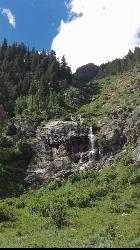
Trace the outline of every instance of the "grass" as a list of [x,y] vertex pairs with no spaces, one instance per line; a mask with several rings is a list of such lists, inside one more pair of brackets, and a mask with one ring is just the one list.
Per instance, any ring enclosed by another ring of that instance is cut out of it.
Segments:
[[[130,153],[122,156],[118,156],[114,162],[113,166],[105,169],[98,173],[93,171],[89,172],[78,172],[74,174],[65,182],[57,181],[53,183],[46,189],[41,189],[37,191],[33,191],[27,192],[18,198],[14,198],[1,200],[0,215],[6,219],[0,220],[0,247],[9,248],[21,248],[25,247],[30,248],[50,248],[48,247],[59,248],[65,247],[67,248],[80,247],[84,248],[95,247],[99,248],[130,247],[140,247],[140,217],[139,213],[140,209],[140,205],[139,201],[140,195],[140,173],[138,169],[135,169],[130,158]],[[59,217],[63,222],[60,228],[56,222]]]
[[101,90],[100,94],[95,94],[92,99],[94,99],[94,101],[92,101],[88,104],[81,106],[81,107],[78,111],[79,114],[95,115],[97,121],[101,121],[101,123],[108,122],[110,118],[110,113],[115,110],[120,110],[122,114],[122,117],[124,113],[124,119],[128,114],[129,116],[130,110],[128,109],[134,110],[134,109],[138,104],[139,106],[140,92],[135,88],[135,84],[140,77],[140,72],[135,72],[137,73],[127,73],[115,75],[101,79],[97,79],[92,85],[96,84]]

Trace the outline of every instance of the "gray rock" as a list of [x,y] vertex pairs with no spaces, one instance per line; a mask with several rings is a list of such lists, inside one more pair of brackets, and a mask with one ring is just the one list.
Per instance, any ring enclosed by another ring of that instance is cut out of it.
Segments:
[[102,127],[100,132],[101,134],[106,136],[106,142],[109,150],[111,154],[115,154],[121,151],[122,147],[123,147],[127,140],[127,139],[123,130],[120,126],[111,124],[107,124],[109,125],[106,125]]
[[37,128],[40,124],[37,122],[33,122],[31,118],[27,117],[25,118],[14,118],[13,120],[15,128],[16,126],[17,132],[18,133],[24,132],[27,133],[35,133]]
[[46,124],[47,125],[43,127],[39,127],[37,130],[37,138],[42,139],[40,138],[45,138],[47,142],[51,145],[60,145],[73,138],[77,138],[87,136],[89,131],[89,128],[84,126],[79,126],[81,125],[76,122],[66,121],[63,122],[61,121],[57,121],[53,122],[50,122]]
[[26,181],[29,185],[33,187],[33,188],[40,187],[47,185],[50,181],[57,177],[65,178],[67,176],[72,172],[78,168],[80,161],[80,155],[89,151],[89,140],[88,136],[89,132],[89,128],[85,126],[81,126],[79,123],[70,121],[65,122],[61,121],[52,122],[46,123],[46,125],[42,127],[38,127],[36,134],[36,138],[29,140],[28,142],[32,148],[33,156],[28,167]]
[[140,167],[140,145],[138,146],[137,146],[135,150],[133,152],[133,158],[136,165],[136,166]]

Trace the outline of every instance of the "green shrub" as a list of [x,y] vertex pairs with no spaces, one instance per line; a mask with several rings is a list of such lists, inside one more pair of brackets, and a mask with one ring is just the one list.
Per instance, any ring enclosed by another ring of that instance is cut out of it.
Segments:
[[129,166],[135,163],[134,162],[134,161],[132,157],[132,153],[130,149],[129,151],[124,154],[121,154],[115,158],[115,162],[114,160],[115,165],[122,164],[122,166]]
[[139,188],[135,189],[132,189],[131,199],[136,201],[139,200],[140,200],[140,192]]
[[48,185],[48,189],[52,191],[53,190],[55,190],[61,187],[63,184],[61,180],[62,179],[58,179],[56,180],[55,180]]
[[95,189],[95,190],[90,193],[90,196],[91,200],[95,201],[98,200],[99,200],[104,197],[109,193],[109,190],[107,186],[100,187],[100,186],[96,188]]
[[54,225],[59,229],[60,229],[67,224],[67,213],[65,204],[63,200],[56,200],[58,199],[55,200],[50,203],[49,210],[49,214]]
[[108,184],[114,182],[117,178],[117,171],[116,167],[108,167],[104,169],[103,169],[101,173],[100,174],[99,179],[100,183],[106,183]]
[[129,179],[130,186],[131,185],[139,185],[140,183],[140,173],[138,172],[137,174],[137,172],[133,174]]
[[5,205],[0,205],[0,223],[5,222],[12,222],[16,220],[16,217],[14,211],[12,209]]
[[115,239],[116,235],[117,235],[116,228],[116,224],[114,223],[109,223],[106,229],[105,230],[106,236],[107,234],[108,239],[112,239],[111,240]]
[[[88,192],[86,194],[84,191],[83,195],[81,192],[78,196],[78,193],[77,196],[74,197],[73,202],[73,206],[75,207],[84,208],[91,207],[91,200],[90,196]],[[70,205],[70,202],[69,203]]]
[[118,203],[120,202],[112,202],[112,205],[111,203],[108,209],[109,212],[112,213],[116,214],[131,213],[134,208],[135,210],[135,204],[133,202],[126,201],[122,202]]
[[87,121],[89,120],[85,121],[81,124],[89,127],[92,127],[93,131],[97,131],[98,127],[98,123],[97,125],[96,121]]
[[12,136],[16,134],[17,130],[13,122],[9,122],[6,127],[5,130],[5,134],[8,136]]
[[86,170],[88,171],[78,171],[74,173],[71,175],[70,176],[68,179],[71,183],[74,183],[72,184],[82,181],[80,180],[84,180],[88,179],[92,181],[97,179],[98,175],[99,175],[97,171],[90,171]]
[[86,244],[86,249],[87,247],[90,248],[112,248],[112,241],[108,239],[105,237],[98,235],[93,235],[95,236],[91,236],[89,240]]

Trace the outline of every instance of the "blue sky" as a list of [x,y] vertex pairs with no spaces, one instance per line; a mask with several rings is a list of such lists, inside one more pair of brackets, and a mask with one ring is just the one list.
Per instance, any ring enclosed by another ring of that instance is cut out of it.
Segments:
[[67,61],[73,72],[79,67],[88,63],[93,63],[97,65],[110,61],[116,58],[123,58],[131,48],[132,51],[136,46],[140,46],[140,0],[0,0],[0,42],[2,42],[3,38],[6,37],[9,43],[15,42],[23,42],[30,48],[36,47],[35,48],[40,51],[44,48],[47,52],[51,49],[56,50],[56,55],[61,59],[64,54]]
[[1,15],[0,18],[0,40],[1,42],[5,36],[10,44],[14,41],[19,42],[23,42],[30,47],[34,47],[38,50],[42,50],[43,48],[48,51],[51,47],[52,39],[57,35],[58,31],[57,29],[60,25],[62,19],[66,20],[68,16],[68,11],[65,4],[65,0],[0,0],[0,8],[5,9],[10,9],[16,20],[16,26],[14,29],[10,24],[9,26],[8,20],[5,16]]

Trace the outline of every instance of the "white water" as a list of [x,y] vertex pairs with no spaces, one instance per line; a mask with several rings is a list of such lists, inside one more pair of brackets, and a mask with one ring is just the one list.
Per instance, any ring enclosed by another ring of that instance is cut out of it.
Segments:
[[80,162],[82,165],[83,161],[83,153],[81,153],[80,158]]
[[80,124],[83,124],[84,120],[81,115],[79,116]]
[[94,159],[94,155],[96,151],[95,144],[96,140],[96,136],[93,134],[93,130],[92,127],[90,127],[89,134],[88,136],[90,141],[90,149],[89,156],[89,160],[91,163]]
[[[94,161],[94,157],[96,152],[95,141],[96,143],[96,137],[93,133],[93,131],[92,127],[90,127],[88,136],[89,138],[90,144],[90,148],[88,158],[89,158],[89,162],[93,162]],[[83,161],[84,155],[83,151],[80,155],[80,159],[79,163],[83,164],[84,160]]]

